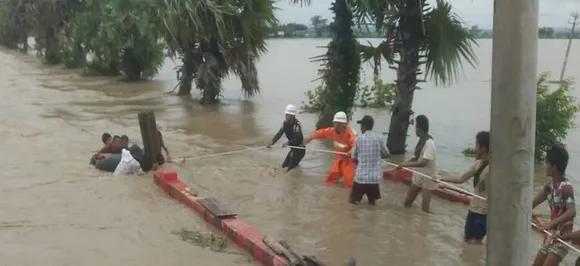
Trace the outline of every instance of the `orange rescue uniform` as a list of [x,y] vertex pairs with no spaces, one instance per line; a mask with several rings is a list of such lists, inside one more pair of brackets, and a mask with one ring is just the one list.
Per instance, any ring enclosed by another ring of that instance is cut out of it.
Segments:
[[[328,186],[334,184],[342,177],[344,177],[344,188],[351,188],[354,182],[354,178],[356,169],[356,165],[350,157],[342,154],[337,154],[334,162],[329,172],[325,181]],[[348,124],[343,133],[337,133],[333,127],[317,130],[310,137],[310,139],[332,139],[333,141],[334,151],[347,153],[354,148],[356,140],[356,134]]]

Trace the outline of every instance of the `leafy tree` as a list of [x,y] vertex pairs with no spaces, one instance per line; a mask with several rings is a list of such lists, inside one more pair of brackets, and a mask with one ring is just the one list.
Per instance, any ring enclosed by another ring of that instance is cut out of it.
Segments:
[[[537,98],[535,144],[535,157],[538,161],[543,159],[545,151],[553,144],[563,142],[567,136],[569,130],[575,126],[574,119],[580,108],[576,98],[570,95],[573,83],[570,78],[556,85],[556,88],[550,88],[548,81],[549,79],[549,74],[545,72],[538,77],[537,84]],[[467,148],[461,152],[468,157],[475,157],[475,151],[471,148]]]
[[539,37],[541,38],[545,38],[549,39],[554,37],[554,29],[551,27],[542,27],[538,29]]
[[159,0],[162,4],[163,19],[165,27],[164,34],[170,56],[181,58],[182,65],[178,67],[179,95],[190,95],[193,81],[202,92],[202,103],[218,103],[222,88],[221,82],[230,73],[238,76],[242,83],[242,89],[247,97],[252,96],[259,91],[256,63],[260,55],[266,51],[266,41],[271,25],[278,25],[274,16],[274,8],[272,0],[247,0],[239,1],[229,0],[216,2],[208,0]]
[[28,48],[28,39],[32,25],[31,16],[32,0],[5,0],[0,8],[0,44],[10,49],[19,49],[24,52],[27,52]]
[[161,23],[158,14],[158,8],[152,0],[85,0],[81,11],[76,14],[75,18],[71,23],[69,31],[70,35],[66,38],[68,43],[73,44],[77,48],[81,47],[84,54],[91,54],[91,59],[86,68],[86,74],[105,75],[116,75],[123,74],[127,80],[132,81],[149,78],[156,75],[164,59],[162,42],[158,41],[162,38],[159,30]]
[[407,135],[411,117],[414,93],[420,80],[418,76],[422,74],[420,70],[425,65],[425,76],[433,78],[436,84],[447,85],[456,79],[462,68],[462,62],[466,61],[471,65],[475,65],[477,61],[472,46],[478,44],[468,30],[463,28],[460,18],[453,12],[450,4],[442,0],[437,0],[434,9],[424,0],[415,1],[377,0],[358,0],[354,4],[358,16],[370,19],[375,22],[375,27],[386,30],[385,40],[376,47],[366,46],[361,49],[363,61],[374,60],[377,64],[381,61],[376,59],[379,55],[397,70],[394,101],[391,117],[387,145],[392,154],[401,154],[405,152]]
[[323,19],[321,16],[317,15],[311,18],[311,24],[313,27],[318,37],[322,37],[327,30],[328,26],[328,21],[327,19]]
[[482,31],[481,30],[478,25],[474,25],[469,29],[469,33],[473,36],[475,37],[480,36]]

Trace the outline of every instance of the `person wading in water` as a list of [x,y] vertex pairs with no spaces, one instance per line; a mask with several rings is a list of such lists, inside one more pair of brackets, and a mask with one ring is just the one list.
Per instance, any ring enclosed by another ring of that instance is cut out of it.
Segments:
[[348,119],[346,113],[339,111],[334,116],[333,121],[334,127],[317,130],[305,139],[304,143],[307,144],[314,139],[332,139],[333,141],[334,151],[337,152],[335,160],[327,176],[325,183],[327,185],[332,185],[338,182],[341,177],[344,177],[344,188],[350,188],[353,186],[356,167],[355,162],[351,159],[354,149],[357,135],[353,129],[348,124]]
[[[266,146],[269,148],[273,145],[285,134],[288,140],[288,142],[283,143],[282,147],[291,146],[297,146],[304,147],[303,142],[304,138],[301,129],[300,122],[296,119],[297,109],[295,105],[289,103],[284,111],[285,119],[281,127],[270,143]],[[289,171],[298,166],[302,159],[304,158],[306,151],[305,149],[301,149],[291,148],[286,157],[282,165],[282,169],[287,167]]]
[[[414,157],[399,165],[398,169],[404,168],[417,168],[417,170],[428,176],[436,176],[436,145],[433,139],[429,133],[429,119],[424,115],[420,115],[416,117],[415,130],[419,140],[415,148],[415,152]],[[421,207],[423,212],[430,212],[431,191],[437,187],[437,183],[426,177],[414,173],[412,179],[412,184],[408,190],[404,204],[405,207],[411,207],[418,194],[422,193],[422,200]]]

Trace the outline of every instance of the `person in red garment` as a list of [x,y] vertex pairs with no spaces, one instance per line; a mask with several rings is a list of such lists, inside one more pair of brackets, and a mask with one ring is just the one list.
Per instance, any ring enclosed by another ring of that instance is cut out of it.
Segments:
[[334,126],[332,127],[318,130],[305,139],[304,143],[307,144],[312,140],[317,139],[332,139],[333,141],[334,151],[338,152],[347,153],[347,155],[341,154],[337,154],[334,162],[329,172],[325,181],[325,185],[331,185],[337,183],[340,177],[344,177],[344,188],[351,188],[354,182],[354,177],[356,169],[356,164],[351,158],[352,153],[354,150],[356,139],[356,133],[348,124],[347,114],[343,112],[337,112],[333,119]]

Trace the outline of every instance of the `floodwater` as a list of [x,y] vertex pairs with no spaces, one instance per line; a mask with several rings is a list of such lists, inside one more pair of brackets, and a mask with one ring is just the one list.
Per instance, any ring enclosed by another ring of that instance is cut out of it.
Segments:
[[[249,101],[243,99],[238,81],[234,79],[225,82],[224,100],[221,106],[201,107],[193,100],[165,94],[175,85],[174,63],[169,59],[154,81],[128,84],[104,78],[81,78],[72,71],[42,65],[37,58],[0,49],[0,127],[5,144],[0,155],[0,166],[4,173],[0,183],[0,254],[4,265],[189,265],[256,265],[235,248],[229,253],[216,253],[185,242],[170,232],[181,228],[210,231],[196,215],[165,195],[152,182],[150,176],[116,178],[88,167],[88,158],[100,145],[100,134],[105,131],[127,135],[140,143],[136,112],[153,109],[173,157],[199,156],[265,145],[278,128],[283,118],[282,111],[287,103],[300,104],[307,90],[314,87],[317,65],[309,62],[309,58],[325,51],[316,47],[326,44],[325,40],[296,39],[292,40],[270,40],[269,51],[258,64],[262,94]],[[170,164],[164,168],[178,170],[182,179],[201,194],[218,198],[247,222],[265,233],[289,241],[300,253],[316,255],[331,265],[339,265],[350,257],[355,257],[361,265],[484,265],[485,246],[464,246],[462,236],[466,206],[437,199],[433,202],[434,215],[423,215],[417,208],[405,209],[400,206],[407,186],[387,182],[382,185],[383,197],[379,205],[373,208],[363,205],[355,207],[346,203],[348,191],[338,187],[325,187],[322,182],[333,157],[324,153],[308,152],[300,170],[285,174],[278,168],[287,150],[272,148]],[[432,133],[438,144],[439,168],[447,172],[459,173],[473,161],[461,155],[461,150],[472,145],[475,133],[489,127],[491,55],[491,40],[482,40],[477,52],[481,64],[475,69],[467,67],[464,78],[451,87],[437,88],[428,83],[416,94],[415,111],[429,115],[432,125]],[[562,40],[540,40],[539,71],[551,71],[558,77],[566,42]],[[572,130],[567,142],[571,156],[570,173],[577,184],[580,167],[580,130]],[[358,110],[356,116],[369,113],[375,116],[378,131],[388,131],[388,110]],[[300,114],[306,132],[313,130],[316,115]],[[580,73],[580,63],[571,59],[566,73]],[[530,249],[535,253],[542,237],[534,232]],[[580,42],[574,42],[570,58],[580,58]],[[312,149],[330,149],[322,143],[312,143]],[[565,265],[570,265],[579,254],[570,253]],[[391,79],[395,76],[385,69],[383,79]],[[408,145],[413,146],[417,138],[410,136]],[[538,212],[547,215],[547,208],[543,205]],[[543,181],[541,176],[536,179],[538,187]]]

